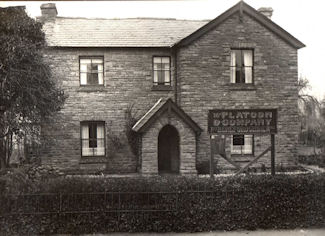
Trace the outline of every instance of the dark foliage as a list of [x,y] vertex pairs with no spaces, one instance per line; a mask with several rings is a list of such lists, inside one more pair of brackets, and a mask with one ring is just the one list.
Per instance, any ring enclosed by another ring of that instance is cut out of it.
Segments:
[[[273,177],[268,175],[218,179],[214,180],[202,178],[169,177],[141,178],[112,178],[108,179],[92,178],[65,178],[44,182],[37,187],[37,191],[54,193],[36,205],[35,195],[26,195],[29,204],[23,203],[21,199],[16,206],[18,210],[27,211],[26,206],[45,211],[50,211],[58,208],[59,201],[63,202],[60,210],[65,210],[66,213],[43,215],[17,215],[0,219],[0,227],[4,233],[32,234],[39,233],[70,233],[75,234],[90,233],[121,232],[193,232],[217,230],[253,229],[262,228],[267,229],[278,228],[325,227],[325,205],[324,194],[325,174],[320,175],[306,175],[294,176],[280,175]],[[139,207],[143,209],[147,208],[146,201],[136,201],[132,192],[162,192],[166,191],[174,194],[165,194],[156,199],[155,207],[173,206],[172,211],[139,213],[135,212],[102,212],[108,209],[111,199],[115,199],[115,203],[120,202],[122,209],[129,209]],[[1,204],[6,205],[6,201],[13,201],[13,196],[4,194],[1,198]],[[121,192],[133,197],[125,198],[114,198],[112,193]],[[66,212],[75,210],[85,213],[68,213]],[[87,210],[94,210],[86,214]],[[102,195],[105,191],[108,195]],[[31,189],[27,190],[31,194]]]
[[57,111],[62,107],[65,99],[63,92],[59,89],[51,73],[50,67],[46,63],[43,54],[46,46],[44,34],[41,29],[41,24],[28,16],[22,7],[11,7],[7,8],[0,8],[0,108],[0,167],[8,166],[12,147],[13,135],[17,138],[31,134],[35,134],[39,131],[37,127],[40,121]]
[[125,111],[125,133],[129,144],[133,154],[136,156],[138,156],[139,152],[139,136],[136,132],[132,130],[132,128],[136,123],[138,119],[135,117],[136,115],[133,109],[133,105],[129,105]]
[[321,153],[320,155],[304,156],[298,156],[298,163],[309,165],[317,165],[317,166],[325,168],[325,153]]

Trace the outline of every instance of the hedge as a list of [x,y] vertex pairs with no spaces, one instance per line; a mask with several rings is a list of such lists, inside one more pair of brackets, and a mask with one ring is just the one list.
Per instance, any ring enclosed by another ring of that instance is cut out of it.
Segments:
[[325,154],[323,153],[320,155],[303,156],[298,156],[298,163],[309,165],[316,165],[322,168],[324,168],[325,166]]
[[[59,193],[63,194],[80,193],[111,192],[175,192],[177,197],[177,209],[169,212],[154,212],[142,214],[133,213],[109,214],[101,212],[86,214],[19,215],[0,217],[0,234],[28,234],[69,233],[73,234],[119,232],[196,232],[217,230],[254,229],[260,228],[267,229],[282,228],[280,229],[307,227],[325,227],[325,174],[313,175],[309,174],[296,176],[278,175],[274,177],[267,175],[250,175],[237,178],[220,178],[212,180],[205,178],[192,178],[176,176],[144,178],[108,178],[62,177],[34,183],[34,188],[23,188],[19,194],[34,193]],[[17,188],[13,188],[15,195],[9,195],[10,187],[6,186],[6,194],[0,195],[0,205],[17,196]],[[163,203],[175,202],[174,195],[164,195]],[[81,199],[72,203],[78,208],[82,209],[87,202]],[[94,198],[94,205],[99,204]]]

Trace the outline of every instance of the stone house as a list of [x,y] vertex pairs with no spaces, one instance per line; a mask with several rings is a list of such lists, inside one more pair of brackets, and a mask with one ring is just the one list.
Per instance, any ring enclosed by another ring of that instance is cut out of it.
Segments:
[[[43,28],[49,46],[44,57],[50,64],[56,78],[68,97],[63,109],[54,117],[42,125],[43,147],[41,151],[42,163],[51,165],[68,170],[89,172],[104,171],[111,173],[138,173],[149,175],[162,173],[197,174],[210,162],[210,134],[208,130],[208,112],[214,109],[277,109],[277,132],[275,142],[276,165],[293,166],[298,135],[297,78],[297,51],[305,45],[271,20],[272,9],[263,8],[258,11],[241,1],[213,20],[205,21],[146,18],[124,19],[94,19],[59,17],[54,3],[41,5]],[[242,166],[249,162],[266,149],[270,143],[270,136],[261,134],[225,135],[225,151],[229,161],[214,155],[215,166],[221,173],[235,168],[232,163]],[[258,168],[270,166],[270,154],[266,154],[252,166]]]

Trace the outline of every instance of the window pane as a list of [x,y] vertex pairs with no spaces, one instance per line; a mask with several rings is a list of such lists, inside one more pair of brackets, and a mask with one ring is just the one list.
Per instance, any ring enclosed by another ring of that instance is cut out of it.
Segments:
[[102,85],[103,83],[103,73],[102,72],[98,74],[98,84]]
[[170,60],[170,58],[168,57],[162,57],[162,63],[169,64]]
[[253,152],[253,136],[251,135],[245,135],[245,145],[243,147],[243,154],[252,154]]
[[83,72],[87,72],[87,64],[81,64],[80,67],[80,71]]
[[86,85],[87,83],[87,73],[81,73],[80,76],[80,84],[82,85]]
[[158,71],[154,71],[154,83],[158,83]]
[[241,68],[240,77],[241,75],[240,81],[241,83],[245,83],[246,82],[245,73],[245,68],[243,67]]
[[236,54],[234,50],[232,50],[231,53],[231,61],[230,66],[236,66]]
[[234,50],[236,57],[236,67],[240,68],[241,67],[243,66],[242,58],[241,54],[241,50]]
[[161,71],[159,71],[158,74],[158,83],[159,85],[163,85],[165,81],[165,77],[164,79],[165,75],[164,77],[165,74]]
[[97,138],[100,139],[104,139],[104,124],[100,123],[98,124],[97,125]]
[[233,143],[234,147],[236,145],[244,145],[244,135],[233,135]]
[[93,73],[97,73],[98,71],[98,65],[96,64],[91,64],[91,72]]
[[99,64],[97,68],[98,72],[103,72],[103,65],[101,64]]
[[89,59],[80,59],[80,64],[90,64],[91,62],[91,60]]
[[229,82],[234,83],[236,82],[236,67],[230,67],[231,79],[232,80]]
[[169,84],[170,80],[170,71],[166,71],[164,72],[165,76],[165,81],[163,82],[168,82]]
[[98,74],[96,73],[88,73],[88,79],[87,83],[91,85],[98,85]]
[[233,146],[232,144],[231,149],[231,153],[234,154],[241,154],[241,147],[243,146]]
[[243,56],[244,62],[244,66],[253,66],[253,54],[252,50],[243,50]]
[[95,64],[103,64],[103,60],[101,59],[92,59],[92,63]]
[[81,130],[81,138],[84,139],[88,139],[89,137],[89,130],[88,125],[82,125]]
[[159,63],[160,65],[161,61],[161,57],[154,57],[154,63]]
[[89,141],[90,140],[82,140],[82,156],[92,156],[93,154],[93,149],[88,147],[87,148]]
[[236,71],[235,76],[236,74],[235,79],[236,83],[241,83],[241,68],[240,67],[236,67]]
[[95,148],[96,146],[97,148],[97,124],[95,123],[90,123],[89,126],[89,147]]
[[252,83],[252,67],[246,67],[244,68],[245,74],[245,83]]

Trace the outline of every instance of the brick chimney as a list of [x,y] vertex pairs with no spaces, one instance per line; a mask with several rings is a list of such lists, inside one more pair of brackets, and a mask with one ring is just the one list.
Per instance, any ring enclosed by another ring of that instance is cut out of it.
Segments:
[[56,7],[55,3],[44,3],[46,4],[42,4],[41,7],[40,6],[42,16],[40,17],[43,18],[44,20],[48,19],[52,19],[56,17],[58,13]]
[[271,19],[273,13],[273,9],[270,7],[262,7],[258,9],[258,11],[270,19]]

